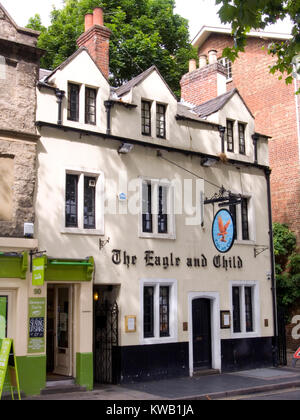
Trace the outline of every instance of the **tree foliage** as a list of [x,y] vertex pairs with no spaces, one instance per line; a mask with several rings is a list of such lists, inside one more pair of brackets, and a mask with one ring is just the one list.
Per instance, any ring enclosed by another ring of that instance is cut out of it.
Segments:
[[296,238],[286,225],[282,225],[278,223],[275,223],[273,228],[274,234],[274,247],[276,267],[277,293],[278,306],[291,308],[292,305],[300,299],[300,254],[296,252]]
[[188,61],[192,58],[196,58],[197,54],[190,44],[187,20],[174,13],[175,0],[65,0],[64,7],[60,10],[53,8],[51,15],[51,25],[47,28],[42,25],[39,15],[31,18],[27,27],[41,31],[38,43],[39,47],[44,49],[48,52],[42,59],[41,66],[48,69],[54,69],[77,50],[76,40],[84,31],[84,17],[86,13],[92,12],[93,8],[101,6],[104,10],[104,23],[112,32],[110,43],[110,61],[111,83],[118,86],[134,77],[154,64],[157,66],[174,93],[179,93],[179,81],[182,75],[188,71]]
[[224,49],[224,55],[233,61],[238,57],[239,52],[243,52],[247,42],[247,35],[252,29],[259,30],[265,29],[268,25],[276,23],[279,20],[283,20],[288,17],[293,25],[291,39],[283,41],[271,42],[268,48],[268,52],[277,59],[275,63],[270,69],[270,72],[274,74],[278,71],[285,74],[287,84],[292,82],[293,63],[293,58],[300,53],[300,0],[246,0],[216,0],[216,4],[222,5],[219,11],[219,15],[222,23],[230,23],[232,28],[232,33],[235,42],[233,47]]

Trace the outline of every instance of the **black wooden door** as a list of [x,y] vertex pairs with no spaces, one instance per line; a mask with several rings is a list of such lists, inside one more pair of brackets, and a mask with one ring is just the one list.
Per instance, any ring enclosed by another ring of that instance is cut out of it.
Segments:
[[210,369],[212,366],[212,358],[211,335],[211,305],[209,299],[195,299],[192,304],[193,328],[193,353],[194,369]]

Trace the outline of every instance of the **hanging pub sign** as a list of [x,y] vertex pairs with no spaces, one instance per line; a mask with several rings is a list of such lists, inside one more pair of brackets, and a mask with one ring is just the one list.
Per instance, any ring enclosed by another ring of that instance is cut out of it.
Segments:
[[232,247],[234,243],[235,238],[234,237],[234,222],[230,212],[226,209],[221,209],[215,216],[212,227],[212,236],[213,242],[217,250],[222,253],[227,253]]

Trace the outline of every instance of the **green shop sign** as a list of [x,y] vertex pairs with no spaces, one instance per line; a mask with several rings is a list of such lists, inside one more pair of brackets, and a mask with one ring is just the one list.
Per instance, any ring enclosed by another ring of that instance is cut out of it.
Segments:
[[46,304],[46,298],[29,298],[29,308],[28,315],[29,313],[28,350],[29,354],[41,353],[45,353],[45,326]]
[[43,257],[36,258],[33,260],[32,267],[32,285],[35,286],[42,286],[44,285],[45,273],[47,258],[46,256],[41,256]]
[[15,278],[26,279],[26,275],[28,267],[28,253],[24,252],[20,254],[16,253],[8,253],[0,252],[0,278]]
[[87,259],[81,260],[55,259],[48,258],[47,263],[47,268],[45,272],[45,281],[80,282],[88,282],[92,281],[93,277],[94,265],[94,261],[93,257],[88,257]]

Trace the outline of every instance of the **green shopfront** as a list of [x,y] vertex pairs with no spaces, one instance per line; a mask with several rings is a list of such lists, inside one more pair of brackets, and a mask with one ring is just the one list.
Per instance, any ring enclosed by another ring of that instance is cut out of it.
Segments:
[[3,338],[12,338],[17,359],[21,391],[26,395],[32,395],[39,394],[46,386],[47,381],[59,377],[73,378],[76,383],[89,389],[93,388],[93,284],[94,262],[92,257],[74,260],[68,259],[55,259],[42,255],[35,254],[31,251],[38,248],[25,239],[18,249],[10,247],[4,247],[0,242],[0,346]]

